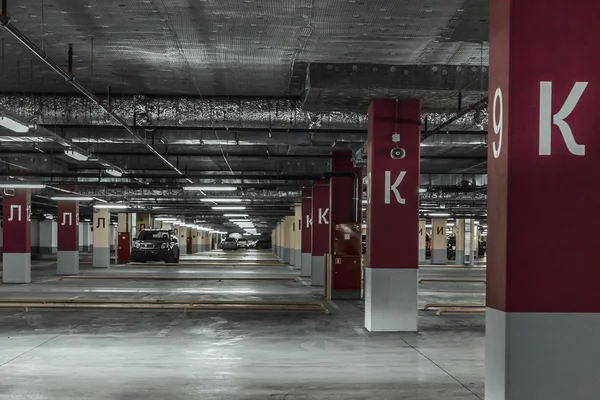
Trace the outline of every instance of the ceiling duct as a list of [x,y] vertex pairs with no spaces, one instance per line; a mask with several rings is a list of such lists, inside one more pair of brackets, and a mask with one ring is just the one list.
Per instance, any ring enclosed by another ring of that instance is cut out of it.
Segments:
[[[300,100],[273,98],[220,98],[129,96],[117,97],[113,96],[111,100],[114,113],[128,124],[133,125],[135,116],[136,126],[151,127],[220,128],[262,128],[285,129],[289,128],[318,130],[323,129],[368,129],[367,113],[337,112],[313,112],[303,111]],[[41,95],[29,96],[17,94],[0,94],[0,107],[9,110],[17,115],[35,120],[38,124],[53,125],[73,125],[118,126],[115,120],[96,104],[86,97],[77,95]],[[445,127],[443,131],[464,130],[487,130],[488,118],[487,108],[461,116]],[[423,115],[422,126],[438,127],[456,115],[451,113],[428,113]]]

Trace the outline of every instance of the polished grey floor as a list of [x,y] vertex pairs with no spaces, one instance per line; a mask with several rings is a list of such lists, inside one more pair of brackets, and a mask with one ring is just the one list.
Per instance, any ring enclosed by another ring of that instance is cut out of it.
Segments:
[[[346,399],[483,399],[483,380],[484,316],[480,314],[435,316],[435,312],[420,311],[420,333],[368,333],[363,328],[362,302],[357,301],[328,302],[329,315],[312,312],[195,312],[187,314],[174,311],[73,310],[0,310],[0,399],[267,399],[271,400]],[[320,299],[321,291],[305,280],[287,281],[220,280],[208,281],[150,281],[130,279],[59,280],[54,274],[55,265],[40,265],[33,269],[34,283],[26,285],[0,285],[0,299],[49,298],[173,299],[300,300],[314,301]],[[245,253],[187,256],[178,267],[152,264],[117,266],[103,272],[82,266],[82,274],[161,276],[185,276],[298,277],[297,273],[267,253]],[[442,301],[483,302],[485,289],[483,284],[428,282],[420,285],[420,304]],[[420,277],[482,278],[484,270],[422,268]]]

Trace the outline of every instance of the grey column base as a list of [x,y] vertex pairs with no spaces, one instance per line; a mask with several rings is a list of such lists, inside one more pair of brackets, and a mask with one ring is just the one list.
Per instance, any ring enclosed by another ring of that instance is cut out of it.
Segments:
[[419,259],[418,257],[419,263],[423,263],[426,262],[426,249],[419,249]]
[[324,273],[325,263],[324,256],[314,256],[313,254],[312,259],[311,282],[312,286],[323,286],[325,280]]
[[458,265],[464,265],[465,257],[465,255],[464,250],[456,250],[455,257],[455,264]]
[[312,269],[312,254],[310,253],[301,253],[301,277],[311,277]]
[[302,255],[301,250],[297,249],[295,249],[293,250],[294,254],[294,269],[297,270],[301,270],[302,260]]
[[331,297],[332,299],[349,300],[356,299],[360,299],[361,297],[361,291],[359,290],[332,290]]
[[283,259],[284,263],[290,263],[290,249],[288,248],[284,248],[283,251]]
[[113,245],[110,246],[110,251],[113,252],[115,251],[115,246]]
[[365,328],[372,332],[416,332],[418,325],[418,269],[402,269],[386,268],[380,269],[366,268],[365,275]]
[[289,250],[288,248],[290,261],[289,262],[290,266],[294,266],[295,264],[295,250],[294,248],[290,248]]
[[38,254],[40,253],[40,249],[39,246],[31,246],[30,250],[30,254]]
[[5,283],[31,283],[31,253],[3,253],[2,282]]
[[79,251],[58,251],[57,262],[57,275],[74,275],[79,274]]
[[57,247],[54,247],[40,246],[38,251],[40,255],[41,254],[48,255],[57,253]]
[[93,249],[93,261],[92,266],[95,268],[110,268],[110,248],[105,248],[97,247]]
[[93,252],[93,245],[89,245],[88,250],[88,252]]
[[433,249],[431,253],[431,264],[440,265],[446,265],[447,263],[447,250],[445,249]]
[[90,246],[85,245],[80,247],[80,252],[84,252],[86,253],[91,251],[90,248]]

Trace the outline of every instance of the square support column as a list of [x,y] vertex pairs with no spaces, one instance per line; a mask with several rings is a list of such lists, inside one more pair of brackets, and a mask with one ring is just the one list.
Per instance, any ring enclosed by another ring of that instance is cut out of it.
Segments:
[[[369,106],[368,161],[367,243],[365,283],[365,327],[370,331],[416,331],[418,318],[418,254],[420,155],[421,122],[420,102],[416,100],[375,100]],[[396,147],[404,150],[404,157],[392,159],[389,154]],[[394,143],[393,139],[399,139],[399,143]]]
[[188,228],[184,226],[179,226],[178,229],[178,241],[179,245],[180,255],[187,255],[188,253],[187,248]]
[[330,225],[329,221],[330,217],[330,204],[329,181],[315,181],[313,186],[312,213],[313,222],[312,233],[312,258],[311,281],[313,286],[323,286],[325,281],[325,268],[324,255],[330,252]]
[[[361,261],[362,244],[362,168],[355,168],[352,161],[352,152],[345,149],[341,150],[334,147],[332,153],[331,168],[332,176],[330,180],[330,221],[329,246],[334,258],[332,268],[331,295],[332,299],[360,299],[362,290],[362,265]],[[357,228],[356,234],[338,234],[344,229],[348,229],[349,224]],[[348,239],[339,237],[348,235]]]
[[93,218],[93,268],[108,268],[110,264],[111,249],[110,234],[111,226],[109,210],[103,209],[94,209]]
[[4,195],[3,200],[3,250],[2,283],[27,283],[31,282],[30,224],[31,216],[31,196],[29,190],[15,190],[13,195]]
[[57,250],[58,230],[57,221],[50,219],[45,219],[39,223],[39,253],[43,255],[47,255],[56,254]]
[[301,270],[302,262],[301,252],[302,232],[302,212],[300,204],[295,204],[294,227],[295,228],[294,237],[293,249],[294,255],[294,270]]
[[74,275],[79,273],[79,203],[75,201],[59,201],[57,206],[58,224],[58,242],[57,275]]
[[455,265],[464,265],[465,261],[465,246],[466,242],[465,231],[466,225],[464,219],[457,219],[454,229],[456,243],[455,256]]
[[447,220],[444,218],[432,218],[432,241],[431,260],[431,264],[438,265],[447,265]]
[[599,398],[600,389],[600,349],[597,342],[600,329],[600,271],[598,267],[594,228],[600,221],[600,215],[589,208],[600,203],[600,146],[598,102],[600,98],[600,77],[598,73],[598,19],[600,4],[597,0],[491,0],[490,5],[490,59],[488,159],[488,209],[486,347],[485,400],[543,399],[548,400],[586,400]]
[[312,188],[302,188],[302,195],[301,205],[302,217],[301,244],[301,277],[310,277],[312,270],[312,194]]

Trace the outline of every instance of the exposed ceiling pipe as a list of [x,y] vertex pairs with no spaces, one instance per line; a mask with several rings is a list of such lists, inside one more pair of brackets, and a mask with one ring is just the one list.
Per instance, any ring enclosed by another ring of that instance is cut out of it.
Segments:
[[422,137],[422,141],[449,126],[466,115],[471,113],[477,111],[487,104],[488,100],[487,96],[481,99],[475,103],[470,105],[466,108],[461,111],[457,112],[453,117],[447,119],[447,120],[440,124],[430,131],[425,133]]
[[141,144],[157,156],[177,173],[182,176],[184,174],[156,150],[142,137],[132,128],[128,125],[126,121],[105,104],[97,97],[83,86],[77,82],[73,76],[63,69],[46,55],[37,45],[19,31],[15,26],[10,23],[10,17],[3,14],[0,18],[0,25],[2,26],[33,53],[80,92],[109,115],[120,125],[130,133]]
[[[112,95],[112,108],[116,114],[132,125],[134,113],[137,127],[154,128],[222,130],[238,130],[270,129],[274,132],[283,131],[329,132],[343,130],[348,132],[365,131],[368,126],[367,113],[361,113],[323,111],[318,113],[303,111],[299,100],[275,98],[255,98],[167,97],[138,95],[132,96],[116,96]],[[90,101],[80,95],[57,95],[37,94],[33,96],[18,94],[0,94],[0,107],[6,108],[19,115],[29,116],[39,114],[46,125],[59,126],[99,127],[116,126],[113,119],[97,107],[90,107]],[[488,121],[487,110],[481,109],[479,119],[472,113],[463,116],[445,128],[448,130],[487,130]],[[455,113],[441,113],[423,113],[422,127],[426,117],[430,126],[436,126],[455,116]],[[320,122],[314,125],[315,120]]]

